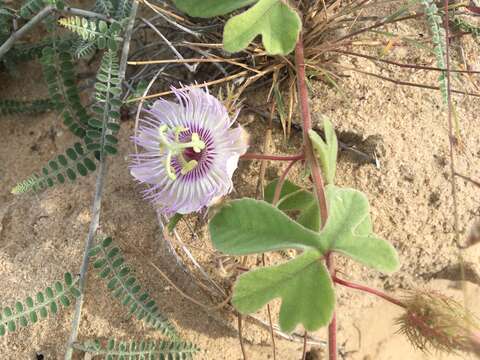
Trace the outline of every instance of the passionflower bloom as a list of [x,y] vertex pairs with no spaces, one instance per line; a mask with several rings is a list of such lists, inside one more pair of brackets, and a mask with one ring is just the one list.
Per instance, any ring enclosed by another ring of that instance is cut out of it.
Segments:
[[237,116],[230,118],[225,106],[217,99],[204,90],[192,88],[172,89],[178,101],[173,102],[162,99],[155,102],[140,121],[138,132],[133,138],[134,143],[141,147],[142,151],[132,156],[133,161],[130,170],[133,177],[141,183],[149,185],[143,193],[145,198],[153,202],[160,212],[169,215],[176,213],[186,214],[200,210],[217,199],[229,193],[233,189],[232,176],[238,164],[239,157],[246,152],[248,146],[245,132],[241,127],[231,128]]

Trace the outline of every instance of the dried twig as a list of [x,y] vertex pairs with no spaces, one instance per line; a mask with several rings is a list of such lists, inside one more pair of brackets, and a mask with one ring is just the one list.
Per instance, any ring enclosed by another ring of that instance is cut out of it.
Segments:
[[[70,336],[67,345],[67,350],[65,354],[65,360],[72,360],[73,350],[72,344],[76,342],[79,327],[86,283],[86,275],[88,270],[89,258],[89,252],[94,243],[94,239],[99,223],[102,199],[104,187],[105,177],[107,173],[107,164],[105,156],[101,156],[100,163],[95,186],[95,194],[92,207],[92,217],[86,242],[80,273],[79,287],[80,295],[76,300],[74,317],[72,323]],[[130,47],[130,42],[137,11],[138,7],[138,2],[134,1],[132,7],[127,28],[125,34],[119,69],[119,79],[123,80],[125,76],[127,59]]]

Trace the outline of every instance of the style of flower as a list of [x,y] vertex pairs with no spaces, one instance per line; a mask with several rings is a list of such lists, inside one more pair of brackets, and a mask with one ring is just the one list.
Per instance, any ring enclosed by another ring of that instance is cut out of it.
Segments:
[[185,214],[198,211],[232,191],[232,176],[238,165],[239,157],[246,152],[248,146],[246,133],[241,127],[231,128],[236,117],[230,118],[227,110],[223,104],[205,90],[193,88],[172,89],[179,103],[163,99],[156,101],[150,109],[145,111],[145,117],[140,120],[138,132],[132,139],[143,151],[133,155],[130,170],[133,177],[141,183],[147,184],[148,188],[142,192],[144,197],[154,203],[160,212],[168,216],[175,213]]

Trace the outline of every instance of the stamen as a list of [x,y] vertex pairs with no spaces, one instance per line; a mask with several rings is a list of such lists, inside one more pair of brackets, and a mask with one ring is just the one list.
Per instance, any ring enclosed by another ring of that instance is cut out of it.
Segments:
[[175,171],[172,165],[171,166],[172,157],[172,153],[170,150],[167,155],[167,159],[166,159],[165,163],[167,174],[172,180],[176,180],[176,176]]
[[180,142],[180,134],[188,129],[178,126],[173,129],[175,136],[175,140],[171,140],[166,136],[166,132],[169,128],[164,124],[159,127],[159,135],[160,151],[168,150],[165,163],[166,171],[170,179],[176,180],[176,175],[175,170],[172,165],[172,159],[174,155],[179,159],[182,165],[181,174],[184,175],[194,169],[199,163],[195,160],[191,160],[187,162],[183,155],[183,149],[192,148],[194,152],[199,153],[204,149],[206,145],[200,138],[198,133],[192,133],[190,142]]
[[184,175],[185,175],[189,172],[193,170],[193,169],[197,167],[198,163],[196,160],[191,160],[183,166],[181,170],[181,174]]

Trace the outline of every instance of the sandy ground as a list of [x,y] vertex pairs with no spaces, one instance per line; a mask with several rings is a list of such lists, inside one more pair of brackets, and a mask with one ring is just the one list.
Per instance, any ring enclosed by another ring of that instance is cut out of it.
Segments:
[[[343,153],[340,158],[337,179],[339,185],[354,187],[364,191],[370,200],[375,231],[392,242],[399,252],[403,268],[391,276],[384,276],[339,257],[337,261],[343,277],[374,286],[401,296],[406,289],[429,288],[446,292],[460,300],[465,296],[468,305],[476,312],[480,292],[478,283],[480,244],[465,250],[463,255],[471,274],[466,283],[466,292],[460,291],[461,278],[455,268],[458,263],[458,251],[453,241],[453,223],[448,160],[448,130],[445,112],[438,92],[400,86],[351,73],[342,83],[346,98],[321,82],[314,85],[312,105],[315,114],[324,114],[332,118],[341,140],[361,148],[374,149],[380,165],[362,164]],[[0,119],[0,305],[10,305],[50,285],[66,271],[78,272],[89,223],[94,181],[93,176],[34,195],[15,197],[8,192],[18,181],[28,176],[74,141],[55,113],[37,116],[13,116]],[[154,211],[140,196],[138,187],[128,173],[128,154],[133,150],[128,138],[133,133],[133,120],[121,123],[119,155],[110,159],[101,219],[101,232],[113,236],[136,271],[136,275],[164,311],[176,324],[186,339],[203,348],[197,359],[242,359],[233,319],[223,312],[205,310],[180,296],[159,275],[149,262],[154,263],[169,275],[181,289],[197,300],[208,303],[210,299],[179,269],[165,247]],[[429,355],[415,351],[401,335],[396,334],[395,319],[402,312],[394,306],[350,290],[338,289],[339,342],[347,360],[470,359],[464,355],[455,356]],[[152,330],[126,315],[121,305],[111,300],[105,286],[94,272],[90,272],[79,338],[159,338]],[[0,359],[35,359],[38,352],[46,359],[62,359],[72,317],[72,307],[54,317],[0,339]],[[455,100],[461,124],[463,147],[456,150],[456,164],[458,172],[480,179],[480,156],[478,114],[480,110],[479,99],[457,96]],[[0,96],[7,98],[41,98],[45,92],[38,65],[29,65],[21,68],[27,75],[16,79],[0,73]],[[458,181],[459,217],[461,240],[465,241],[471,227],[480,217],[478,189],[462,180]],[[400,72],[392,67],[379,68],[366,60],[343,60],[341,64],[417,82],[434,83],[437,75],[413,70]],[[248,323],[245,330],[246,346],[250,359],[272,359],[268,332]],[[260,164],[243,162],[235,176],[237,195],[254,195]],[[239,119],[251,133],[253,148],[259,150],[266,128],[261,118],[248,114]],[[300,359],[301,344],[277,339],[278,359]],[[280,130],[274,129],[272,151],[294,152],[299,143],[297,133],[287,146],[283,143]],[[480,71],[478,46],[466,39],[463,43],[470,66]],[[396,57],[410,63],[424,61],[401,46],[394,48]],[[204,256],[201,263],[214,275],[220,272],[210,257]],[[480,84],[474,79],[455,82],[455,86],[473,90]],[[267,167],[266,179],[273,179],[280,170],[270,163]],[[201,227],[195,244],[209,246]],[[323,358],[322,351],[314,351],[308,358]],[[315,336],[325,339],[325,331],[319,331]]]

